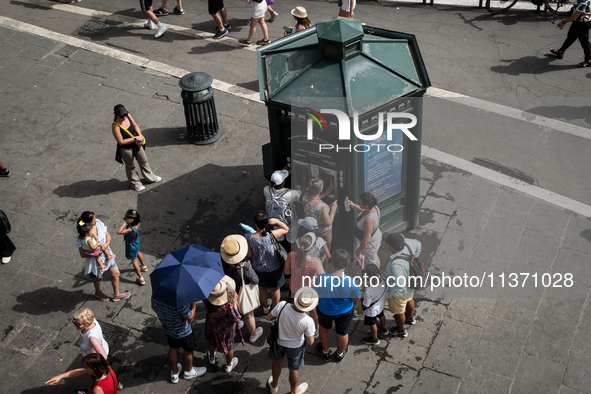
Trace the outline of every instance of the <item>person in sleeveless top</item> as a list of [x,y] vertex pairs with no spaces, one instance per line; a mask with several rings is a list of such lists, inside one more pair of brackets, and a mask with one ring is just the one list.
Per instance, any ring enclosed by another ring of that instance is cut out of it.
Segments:
[[379,228],[380,220],[380,212],[377,206],[377,198],[371,193],[365,192],[360,194],[357,205],[351,202],[348,205],[360,212],[357,219],[357,223],[354,232],[355,236],[361,242],[355,253],[356,257],[362,255],[365,257],[364,264],[375,264],[379,269],[380,265],[380,261],[377,254],[381,243],[382,234]]
[[326,242],[327,249],[330,249],[332,242],[332,223],[333,223],[338,205],[336,200],[329,206],[320,199],[323,198],[328,194],[330,194],[329,190],[323,193],[324,184],[321,178],[312,178],[309,182],[307,194],[304,195],[304,209],[306,217],[314,217],[318,223],[318,228],[316,231],[316,235],[322,237]]
[[129,113],[121,103],[114,107],[114,113],[115,117],[112,126],[113,135],[118,144],[117,151],[116,160],[125,164],[127,177],[131,188],[139,192],[145,190],[145,186],[143,186],[136,171],[135,159],[138,163],[143,176],[147,183],[152,183],[159,182],[163,179],[153,173],[148,162],[145,150],[145,139],[133,117]]
[[66,372],[53,377],[44,384],[54,385],[60,381],[60,380],[85,376],[93,376],[93,383],[89,391],[90,394],[117,394],[118,388],[118,380],[116,375],[105,358],[100,354],[94,353],[84,357],[84,367]]
[[292,31],[286,34],[292,34],[300,31],[310,27],[311,26],[311,22],[309,18],[306,9],[303,7],[299,6],[294,8],[291,12],[296,22],[294,26],[287,26]]

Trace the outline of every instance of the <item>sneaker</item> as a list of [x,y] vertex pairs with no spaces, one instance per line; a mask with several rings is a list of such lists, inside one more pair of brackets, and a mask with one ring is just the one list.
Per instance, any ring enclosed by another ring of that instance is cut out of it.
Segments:
[[230,366],[226,365],[225,368],[226,373],[230,373],[237,365],[238,363],[238,359],[237,357],[233,357],[232,361]]
[[307,391],[308,385],[307,383],[303,383],[299,385],[298,384],[299,391],[296,393],[300,394],[304,394]]
[[100,292],[95,292],[94,296],[98,299],[103,302],[109,301],[109,297],[105,294],[103,292],[99,291]]
[[113,297],[113,302],[119,302],[120,300],[129,298],[131,295],[132,294],[128,292],[124,292],[122,293],[121,293],[117,296]]
[[154,23],[150,20],[146,20],[148,21],[144,24],[144,26],[146,29],[150,29],[151,30],[156,29],[156,27]]
[[278,386],[276,387],[272,387],[271,384],[273,381],[273,376],[270,376],[267,382],[271,393],[273,394],[277,394],[278,392]]
[[323,347],[321,342],[319,342],[316,347],[318,353],[324,361],[329,361],[331,358],[331,352],[329,348],[329,351],[326,353],[324,352]]
[[245,46],[248,47],[252,45],[252,42],[245,39],[242,39],[238,40],[238,41],[241,46]]
[[144,266],[140,268],[140,271],[143,272],[148,272],[149,270],[150,269],[146,266]]
[[268,21],[271,22],[273,22],[276,18],[278,16],[278,12],[273,12],[271,15],[271,16]]
[[161,7],[153,12],[158,17],[162,16],[166,16],[169,15],[169,11],[167,10],[162,9],[162,7]]
[[362,341],[364,344],[373,345],[378,345],[380,344],[380,340],[376,338],[377,339],[374,339],[370,336],[363,338]]
[[397,337],[401,337],[406,338],[408,335],[408,333],[406,329],[405,329],[401,331],[395,326],[390,326],[388,327],[391,335]]
[[414,316],[413,317],[409,319],[410,318],[406,318],[405,323],[403,324],[408,325],[414,325],[416,324],[416,320]]
[[145,279],[143,278],[137,278],[136,280],[138,284],[142,286],[146,284]]
[[[270,313],[272,304],[272,301],[269,297],[267,300],[267,307],[266,309],[268,310],[264,313],[266,314]],[[265,311],[265,308],[264,309]]]
[[166,32],[167,28],[167,27],[160,22],[158,25],[158,30],[154,37],[156,39],[160,37]]
[[136,185],[135,190],[136,192],[140,192],[145,190],[145,186],[142,185],[138,187]]
[[184,15],[185,13],[185,12],[182,8],[178,8],[178,6],[175,6],[174,9],[174,13],[178,15]]
[[218,30],[216,34],[213,37],[213,39],[220,39],[228,34],[228,30],[229,29],[225,28],[222,30]]
[[6,168],[5,168],[1,170],[0,171],[0,177],[9,177],[11,175],[10,171]]
[[215,350],[213,356],[214,357],[210,357],[210,355],[209,351],[207,351],[207,355],[208,361],[210,365],[214,365],[216,364],[216,360],[215,357],[217,352]]
[[335,357],[335,361],[338,363],[342,362],[348,353],[348,345],[347,345],[343,352],[339,355],[338,353]]
[[[231,24],[228,23],[228,24],[223,25],[226,30],[230,30],[231,28]],[[217,26],[215,26],[215,30],[219,30],[219,27]]]
[[252,343],[254,343],[262,336],[263,332],[263,328],[261,327],[257,327],[255,331],[255,335],[250,337],[250,340],[248,340]]
[[177,367],[178,373],[176,374],[175,375],[171,369],[171,383],[175,384],[179,382],[179,376],[182,370],[182,366],[179,362],[177,365]]
[[183,375],[183,378],[187,380],[195,378],[201,376],[205,374],[207,370],[205,367],[193,367],[191,371],[185,371]]
[[6,263],[10,262],[11,258],[11,256],[7,257],[3,257],[1,260],[2,265],[3,264],[8,264]]
[[267,40],[262,39],[262,40],[257,41],[256,44],[259,45],[265,45],[270,43],[270,40],[267,39]]
[[378,327],[378,333],[384,336],[389,336],[390,332],[387,327],[383,329],[380,327]]
[[163,179],[159,176],[157,176],[155,181],[153,182],[156,183],[157,183],[161,181]]

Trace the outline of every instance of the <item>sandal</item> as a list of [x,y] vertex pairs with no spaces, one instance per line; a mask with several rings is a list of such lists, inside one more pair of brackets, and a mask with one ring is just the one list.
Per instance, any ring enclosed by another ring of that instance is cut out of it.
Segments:
[[589,66],[591,66],[591,61],[586,61],[582,62],[578,64],[577,63],[577,67],[581,68],[585,68]]
[[559,59],[562,59],[564,54],[565,53],[561,51],[553,48],[551,48],[550,51],[553,54]]
[[255,43],[258,45],[265,45],[270,43],[270,40],[266,39],[268,40],[263,40],[265,39],[261,40],[260,40]]

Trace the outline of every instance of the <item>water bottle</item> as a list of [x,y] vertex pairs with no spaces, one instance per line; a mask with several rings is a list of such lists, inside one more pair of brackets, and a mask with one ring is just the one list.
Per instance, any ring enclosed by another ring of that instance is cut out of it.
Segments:
[[346,197],[344,202],[345,206],[345,210],[346,212],[350,212],[351,208],[350,204],[350,200]]
[[252,234],[256,233],[256,230],[249,226],[242,223],[240,223],[240,225],[244,231],[248,232]]

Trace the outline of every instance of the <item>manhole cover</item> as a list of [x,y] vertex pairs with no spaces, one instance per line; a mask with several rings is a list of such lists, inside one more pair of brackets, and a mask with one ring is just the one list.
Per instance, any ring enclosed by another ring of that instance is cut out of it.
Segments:
[[122,327],[114,325],[105,321],[97,320],[100,324],[102,330],[103,336],[109,345],[110,353],[118,347],[129,331],[129,329]]
[[10,345],[15,349],[28,350],[34,349],[38,347],[38,343],[43,336],[44,336],[44,332],[35,328],[31,327],[24,327],[21,331],[16,334],[12,341]]
[[78,50],[78,48],[70,45],[67,45],[55,52],[58,55],[60,55],[68,58],[74,53]]
[[88,21],[82,26],[75,30],[72,34],[93,39],[95,39],[101,36],[109,30],[110,30],[112,26],[95,20]]

